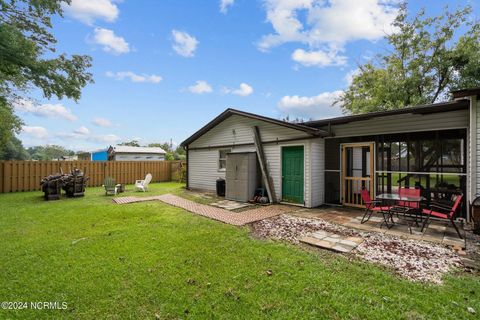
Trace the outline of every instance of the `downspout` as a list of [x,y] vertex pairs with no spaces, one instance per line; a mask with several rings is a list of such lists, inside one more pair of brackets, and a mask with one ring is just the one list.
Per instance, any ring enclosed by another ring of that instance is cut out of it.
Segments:
[[[474,199],[475,195],[477,192],[477,133],[478,129],[477,118],[477,96],[472,96],[467,98],[470,100],[469,112],[470,113],[469,134],[469,143],[470,147],[469,164],[470,174],[467,175],[470,181],[468,182],[469,190],[467,200],[467,204]],[[470,221],[470,206],[467,205],[467,221]]]

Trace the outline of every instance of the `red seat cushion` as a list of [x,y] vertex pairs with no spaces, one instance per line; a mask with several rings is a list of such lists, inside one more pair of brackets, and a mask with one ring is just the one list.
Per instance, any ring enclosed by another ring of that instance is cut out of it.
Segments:
[[448,219],[449,217],[449,215],[447,214],[435,211],[431,211],[430,209],[424,209],[423,208],[422,213],[428,215],[432,215],[432,216],[444,219]]
[[380,207],[375,207],[371,209],[374,211],[386,211],[390,210],[391,207],[387,206],[384,206]]

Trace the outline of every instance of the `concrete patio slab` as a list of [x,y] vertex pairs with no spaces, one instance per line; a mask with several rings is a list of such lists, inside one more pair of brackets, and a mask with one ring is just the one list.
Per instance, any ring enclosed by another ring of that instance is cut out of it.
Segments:
[[244,208],[252,205],[253,204],[241,202],[229,200],[222,200],[212,203],[210,203],[210,205],[228,210],[234,210]]
[[[362,224],[363,210],[351,208],[335,207],[322,207],[324,208],[306,209],[297,211],[293,215],[299,217],[315,219],[316,218],[341,225],[345,227],[356,229],[361,231],[383,233],[389,235],[399,236],[406,239],[422,240],[430,242],[452,246],[460,246],[465,249],[465,240],[460,239],[454,228],[450,225],[442,221],[431,220],[428,226],[421,233],[422,223],[418,222],[418,226],[414,223],[411,227],[411,233],[406,221],[393,216],[394,225],[390,230],[385,226],[383,218],[380,214],[373,214],[367,222]],[[462,234],[465,231],[461,230]]]

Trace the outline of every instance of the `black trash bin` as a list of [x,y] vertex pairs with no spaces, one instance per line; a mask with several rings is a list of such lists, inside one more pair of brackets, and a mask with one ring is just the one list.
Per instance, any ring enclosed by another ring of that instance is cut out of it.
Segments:
[[221,178],[218,178],[216,181],[216,190],[217,196],[222,197],[226,196],[225,195],[226,184],[225,179]]
[[476,234],[480,234],[480,194],[477,194],[473,201],[471,203],[470,210],[472,218],[473,224],[473,232]]

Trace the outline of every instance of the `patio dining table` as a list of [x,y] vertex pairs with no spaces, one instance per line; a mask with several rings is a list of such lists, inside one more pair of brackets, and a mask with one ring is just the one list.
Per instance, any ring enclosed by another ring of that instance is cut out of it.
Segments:
[[[380,200],[387,203],[394,203],[394,205],[389,207],[389,209],[386,213],[388,218],[384,218],[384,222],[389,230],[395,223],[392,216],[396,215],[398,219],[401,217],[405,220],[409,220],[408,226],[411,234],[411,227],[412,223],[416,223],[418,226],[418,220],[422,221],[422,211],[419,204],[427,199],[422,196],[399,195],[398,193],[383,193],[376,196],[376,199]],[[389,226],[388,221],[390,220],[391,224]],[[404,203],[412,204],[409,206]],[[399,202],[404,204],[400,206]]]

